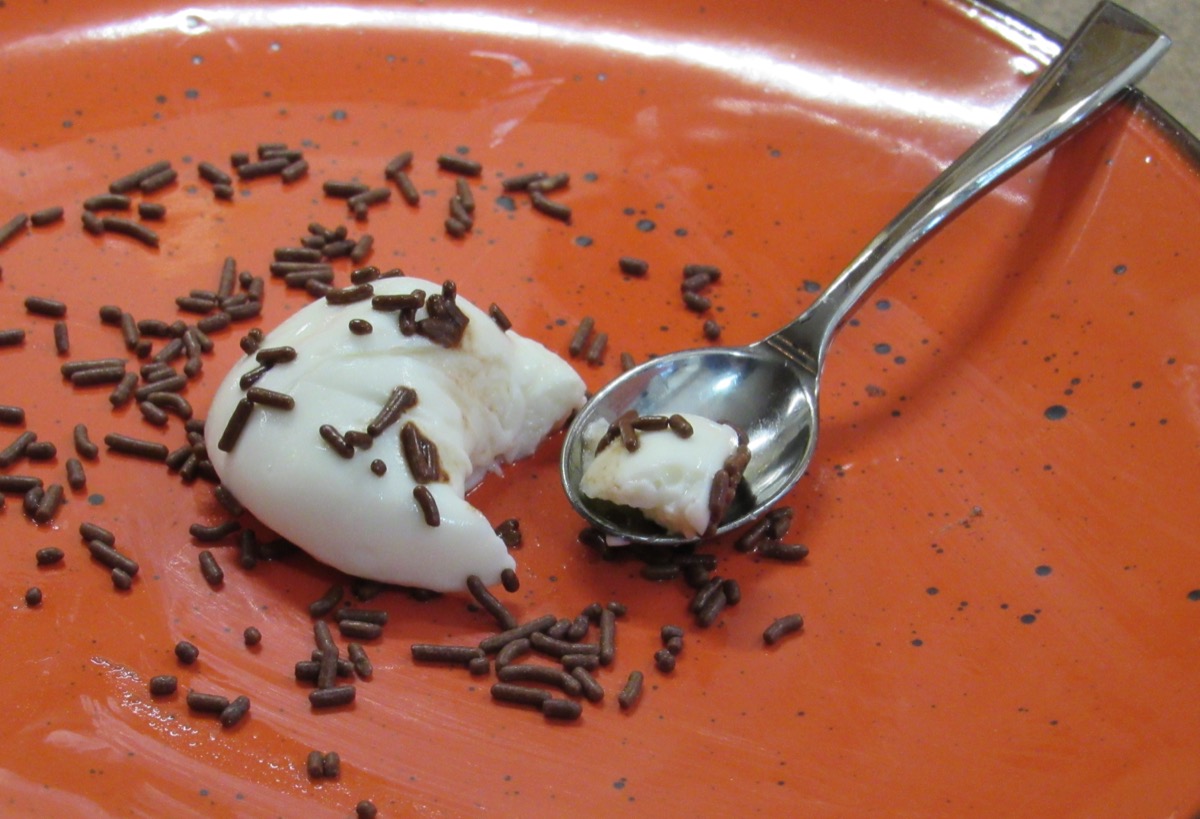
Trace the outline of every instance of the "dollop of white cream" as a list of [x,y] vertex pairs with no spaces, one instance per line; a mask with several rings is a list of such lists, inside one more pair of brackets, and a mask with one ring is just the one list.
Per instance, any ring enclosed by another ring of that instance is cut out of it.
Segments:
[[[459,347],[446,349],[419,335],[402,336],[395,313],[372,309],[370,300],[335,306],[322,299],[308,305],[265,336],[259,349],[288,346],[296,350],[295,360],[274,366],[254,385],[293,396],[296,405],[290,412],[257,404],[233,450],[222,453],[217,444],[236,405],[245,395],[239,379],[258,364],[252,355],[234,365],[217,390],[206,421],[207,450],[220,479],[259,520],[319,560],[354,576],[440,591],[460,590],[472,573],[490,585],[516,563],[483,514],[465,500],[465,494],[491,469],[532,454],[542,439],[584,403],[585,385],[569,364],[537,342],[499,328],[487,314],[459,296],[456,303],[469,320]],[[429,527],[412,494],[416,485],[401,450],[398,435],[408,421],[437,446],[446,481],[427,484],[440,510],[440,526]],[[418,403],[350,459],[340,457],[318,432],[329,423],[341,432],[365,429],[399,385],[415,389]],[[373,281],[374,295],[442,292],[438,284],[402,276]],[[347,327],[352,319],[368,320],[374,330],[358,336]],[[376,458],[387,467],[380,477],[370,467]]]
[[[694,433],[686,440],[669,430],[639,433],[639,446],[635,451],[629,452],[618,439],[606,446],[587,466],[580,480],[580,491],[585,496],[637,509],[646,517],[669,531],[689,538],[702,536],[710,524],[709,498],[714,477],[738,448],[738,434],[734,428],[694,414],[682,414],[692,427]],[[587,430],[586,438],[598,439],[608,425],[601,423],[600,428]]]

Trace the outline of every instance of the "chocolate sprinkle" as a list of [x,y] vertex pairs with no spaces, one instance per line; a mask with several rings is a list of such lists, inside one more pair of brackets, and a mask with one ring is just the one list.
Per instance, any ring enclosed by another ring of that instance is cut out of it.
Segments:
[[431,527],[436,527],[440,525],[440,516],[435,498],[427,487],[422,485],[419,485],[413,488],[413,495],[421,511],[426,524]]

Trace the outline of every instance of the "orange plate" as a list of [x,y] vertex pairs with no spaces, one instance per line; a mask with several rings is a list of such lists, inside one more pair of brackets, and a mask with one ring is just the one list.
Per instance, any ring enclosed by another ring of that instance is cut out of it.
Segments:
[[[1194,143],[1144,100],[1130,101],[1006,184],[913,254],[843,328],[825,372],[822,443],[806,478],[792,493],[793,537],[813,550],[803,565],[779,565],[715,544],[720,574],[739,580],[746,599],[706,631],[690,624],[683,582],[649,584],[633,562],[604,562],[583,546],[557,478],[558,437],[473,495],[491,519],[521,518],[520,592],[508,599],[520,616],[574,615],[593,600],[625,602],[616,663],[600,674],[608,695],[571,725],[490,701],[490,679],[410,661],[412,642],[473,643],[490,631],[490,619],[457,595],[422,604],[394,591],[371,600],[392,615],[383,638],[368,645],[376,670],[351,707],[314,713],[291,668],[313,648],[308,604],[341,576],[302,557],[242,570],[230,545],[216,547],[227,577],[219,590],[202,581],[188,524],[224,519],[205,482],[186,485],[159,466],[104,451],[51,525],[33,526],[10,494],[2,520],[6,703],[0,785],[6,815],[345,815],[368,797],[386,814],[638,815],[1170,816],[1200,808],[1200,557],[1196,535],[1200,466],[1200,299],[1195,280],[1200,202]],[[1012,101],[1055,44],[1002,12],[959,0],[726,4],[477,0],[471,4],[228,5],[183,12],[158,0],[86,4],[63,1],[0,7],[0,218],[61,203],[66,221],[28,231],[0,249],[0,328],[25,328],[24,345],[0,349],[0,403],[25,406],[27,427],[58,446],[58,458],[9,469],[62,482],[74,423],[180,444],[183,425],[149,428],[133,405],[111,411],[107,387],[73,389],[59,377],[50,320],[23,311],[28,294],[66,299],[73,358],[123,355],[119,331],[98,322],[97,306],[115,303],[139,317],[177,318],[174,296],[214,285],[224,257],[265,276],[273,247],[296,244],[312,220],[375,235],[373,262],[437,280],[454,276],[468,299],[501,303],[519,329],[562,353],[584,314],[611,338],[603,366],[577,365],[593,389],[618,373],[618,352],[644,357],[702,343],[701,318],[682,309],[677,288],[683,263],[717,263],[726,275],[711,291],[727,344],[753,341],[797,314],[889,216]],[[81,202],[115,178],[160,157],[174,162],[180,181],[150,198],[167,206],[160,249],[81,230]],[[303,147],[312,170],[302,182],[239,182],[232,202],[217,202],[196,168],[269,140]],[[319,187],[335,177],[381,184],[386,161],[412,149],[420,207],[393,198],[358,223]],[[460,150],[483,163],[475,232],[456,242],[442,230],[453,177],[436,169],[435,155]],[[501,177],[535,169],[570,171],[570,226],[501,198]],[[78,542],[82,521],[106,525],[143,567],[131,590],[121,594]],[[251,716],[231,731],[185,707],[186,689],[252,697]],[[246,325],[222,332],[187,394],[201,414]],[[665,623],[689,626],[675,673],[659,674],[651,661]],[[806,615],[806,631],[766,649],[762,629],[789,611]],[[304,760],[311,749],[341,753],[340,779],[310,781]],[[264,327],[307,301],[270,280]],[[643,700],[626,713],[615,695],[633,669],[647,672]],[[148,678],[178,673],[180,694],[152,700]],[[183,638],[200,646],[199,663],[181,667],[171,650]],[[650,261],[645,280],[618,274],[622,254]],[[54,545],[67,552],[61,565],[38,569],[33,552]],[[242,645],[246,626],[262,630],[260,647]],[[22,595],[36,584],[46,599],[29,609]]]

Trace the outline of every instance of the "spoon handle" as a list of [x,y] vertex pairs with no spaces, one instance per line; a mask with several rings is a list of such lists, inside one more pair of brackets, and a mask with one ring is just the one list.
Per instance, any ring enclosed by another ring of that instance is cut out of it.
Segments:
[[907,250],[1006,175],[1029,162],[1147,73],[1171,44],[1167,37],[1140,17],[1108,1],[1096,7],[1056,57],[997,124],[935,178],[859,254],[804,314],[762,342],[817,374],[834,331],[848,312]]

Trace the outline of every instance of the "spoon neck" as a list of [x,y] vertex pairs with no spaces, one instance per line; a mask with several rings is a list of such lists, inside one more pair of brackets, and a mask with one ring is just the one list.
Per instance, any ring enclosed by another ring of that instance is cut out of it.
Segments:
[[1171,43],[1169,39],[1134,15],[1108,2],[1100,4],[1048,69],[1039,76],[1001,120],[920,192],[853,260],[804,314],[763,342],[816,374],[836,327],[887,271],[922,239],[988,189],[1055,143],[1145,74]]

